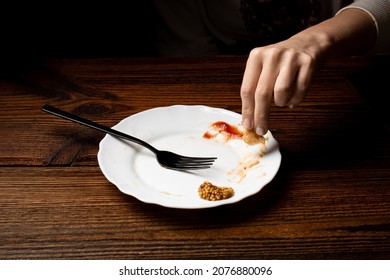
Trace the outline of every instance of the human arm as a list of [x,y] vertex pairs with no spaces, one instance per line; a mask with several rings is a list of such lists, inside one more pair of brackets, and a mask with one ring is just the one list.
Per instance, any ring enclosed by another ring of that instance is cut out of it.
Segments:
[[[243,124],[246,129],[255,129],[256,133],[262,135],[268,130],[268,116],[272,98],[277,106],[286,106],[293,108],[299,105],[304,98],[314,73],[328,58],[339,56],[350,56],[367,54],[375,45],[377,41],[378,27],[372,15],[362,8],[350,8],[343,10],[333,17],[301,32],[284,41],[271,45],[253,49],[248,58],[241,89]],[[390,5],[390,1],[380,0],[385,4]]]

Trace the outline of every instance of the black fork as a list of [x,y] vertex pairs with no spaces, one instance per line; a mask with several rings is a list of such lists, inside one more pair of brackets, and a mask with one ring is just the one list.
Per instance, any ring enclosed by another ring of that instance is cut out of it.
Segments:
[[143,146],[153,152],[156,156],[158,163],[162,166],[170,169],[183,170],[193,170],[209,168],[217,158],[215,157],[190,157],[181,155],[168,151],[162,151],[157,149],[148,143],[142,140],[132,136],[97,123],[80,117],[68,112],[59,109],[49,105],[44,105],[42,108],[43,111],[57,116],[98,130],[109,134],[116,137],[131,141]]

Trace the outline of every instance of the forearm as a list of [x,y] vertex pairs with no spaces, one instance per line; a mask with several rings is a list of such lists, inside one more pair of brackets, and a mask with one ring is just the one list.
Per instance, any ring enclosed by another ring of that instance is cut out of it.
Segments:
[[307,46],[305,46],[309,54],[316,58],[326,59],[331,57],[342,56],[348,56],[363,55],[369,52],[373,47],[375,45],[377,33],[375,23],[370,15],[364,11],[359,9],[351,8],[342,11],[335,16],[301,32],[292,37],[291,39],[296,39],[300,41],[306,42]]
[[370,15],[374,22],[376,27],[377,35],[376,41],[374,47],[371,49],[369,54],[388,53],[390,52],[390,0],[356,0],[350,5],[344,7],[341,11],[352,8],[361,10],[365,12]]

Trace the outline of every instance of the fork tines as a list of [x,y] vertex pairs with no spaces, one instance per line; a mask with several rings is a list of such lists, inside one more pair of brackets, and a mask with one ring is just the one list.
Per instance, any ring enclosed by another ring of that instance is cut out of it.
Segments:
[[217,158],[215,157],[188,157],[182,156],[177,160],[175,165],[179,168],[192,169],[201,169],[210,168],[210,167],[214,162]]

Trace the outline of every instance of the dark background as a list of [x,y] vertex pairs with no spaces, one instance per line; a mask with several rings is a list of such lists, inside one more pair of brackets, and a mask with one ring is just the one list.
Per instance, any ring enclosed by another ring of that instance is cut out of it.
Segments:
[[154,56],[154,50],[153,45],[155,25],[155,14],[153,8],[152,1],[143,0],[141,1],[102,1],[89,2],[81,1],[77,2],[67,1],[46,1],[42,3],[38,1],[3,1],[0,5],[0,18],[1,56],[3,60],[48,56],[53,57],[57,56],[66,57],[106,57],[125,56],[129,57],[146,56]]

